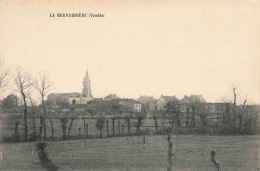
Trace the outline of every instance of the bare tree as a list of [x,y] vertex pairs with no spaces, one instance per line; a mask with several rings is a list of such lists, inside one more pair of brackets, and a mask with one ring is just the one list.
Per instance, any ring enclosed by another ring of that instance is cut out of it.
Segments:
[[159,134],[158,129],[158,124],[157,119],[155,114],[154,117],[153,116],[154,119],[155,125],[155,129],[157,136]]
[[68,130],[68,138],[70,136],[70,132],[72,127],[73,122],[75,119],[76,118],[72,117],[70,123]]
[[247,102],[247,97],[246,97],[242,105],[241,104],[242,108],[242,111],[239,112],[239,131],[241,134],[242,129],[243,115],[245,115],[246,111],[245,107]]
[[31,138],[34,140],[36,140],[37,136],[36,127],[36,122],[35,118],[36,110],[35,103],[32,98],[30,94],[28,95],[31,107],[32,120],[33,124],[32,122],[33,126],[33,133]]
[[171,140],[172,136],[172,135],[174,132],[172,124],[170,124],[168,113],[164,112],[161,119],[162,122],[163,132],[167,134],[167,139],[166,137],[168,144],[168,148],[167,163],[168,161],[167,171],[171,171],[173,167],[173,149],[172,145],[173,147],[172,138]]
[[52,135],[52,140],[54,140],[54,128],[52,119],[49,119],[50,123],[51,123]]
[[233,89],[233,93],[234,99],[233,104],[234,102],[233,111],[233,117],[232,124],[235,129],[236,115],[236,103],[237,97],[236,88],[234,85]]
[[37,91],[40,93],[42,106],[43,110],[44,117],[43,117],[44,133],[44,140],[46,140],[46,111],[45,103],[44,99],[46,94],[49,90],[51,86],[51,83],[47,75],[44,75],[40,74],[39,77],[39,79],[35,79],[33,84]]
[[162,119],[161,117],[163,132],[167,134],[168,150],[168,155],[167,160],[168,162],[167,171],[175,170],[172,168],[175,166],[176,158],[175,156],[174,161],[173,163],[173,155],[174,157],[173,148],[173,141],[176,141],[175,145],[177,150],[178,142],[179,137],[178,139],[179,130],[181,125],[180,118],[180,101],[176,100],[178,101],[172,102],[170,102],[166,104],[165,109],[166,109],[164,113],[162,115]]
[[27,113],[28,109],[27,100],[28,96],[31,92],[31,88],[32,84],[30,75],[22,70],[19,66],[17,69],[16,67],[16,74],[15,83],[17,90],[21,95],[23,100],[24,108],[24,129],[25,141],[27,141],[28,135],[27,117]]
[[8,79],[9,69],[7,68],[5,68],[3,59],[0,58],[0,95],[1,97],[1,93],[5,91],[7,89],[8,85]]

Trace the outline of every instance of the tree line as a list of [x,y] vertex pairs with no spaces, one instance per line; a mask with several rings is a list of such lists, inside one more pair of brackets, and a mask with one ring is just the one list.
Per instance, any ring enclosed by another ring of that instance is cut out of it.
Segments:
[[[52,139],[54,134],[53,119],[45,117],[52,109],[45,99],[47,94],[50,90],[52,83],[47,74],[40,74],[34,78],[21,67],[17,67],[16,66],[13,79],[10,75],[10,69],[5,66],[1,59],[0,62],[0,95],[14,87],[12,90],[17,93],[9,95],[0,102],[3,110],[9,109],[16,113],[22,111],[22,115],[14,115],[13,118],[15,134],[16,139],[19,139],[18,135],[19,119],[23,117],[24,136],[24,141],[40,139],[46,140],[46,120],[50,121],[52,132]],[[244,99],[243,104],[239,105],[237,103],[237,95],[236,88],[233,88],[233,101],[219,104],[218,108],[217,121],[214,126],[210,125],[208,116],[209,110],[206,105],[206,104],[198,100],[192,100],[186,103],[186,112],[181,112],[181,101],[177,100],[166,104],[163,111],[156,111],[153,118],[156,135],[169,132],[169,130],[174,130],[180,133],[183,133],[183,127],[186,128],[185,131],[191,133],[197,133],[195,128],[197,124],[195,118],[199,118],[201,124],[199,133],[209,133],[212,129],[219,134],[252,134],[252,122],[257,118],[253,118],[249,115],[250,111],[247,107],[247,98]],[[131,118],[126,118],[127,123],[126,125],[122,125],[119,118],[122,113],[120,106],[113,105],[110,112],[115,116],[111,118],[112,122],[112,132],[115,133],[115,122],[117,122],[118,128],[117,127],[119,136],[122,128],[126,127],[130,136]],[[102,112],[106,112],[102,106],[97,106],[95,110],[88,109],[86,112],[90,113],[93,119],[94,114],[100,115],[96,123],[96,127],[100,132],[100,137],[102,137],[102,131],[105,127],[106,122],[108,128],[108,122],[101,116]],[[76,118],[72,118],[69,122],[69,126],[67,130],[67,126],[68,118],[60,118],[63,132],[63,138],[69,137],[73,123]],[[60,104],[56,112],[61,113],[66,108],[69,115],[76,113],[75,108],[75,102],[71,105],[64,103]],[[143,116],[139,116],[136,120],[135,126],[136,128],[136,134],[138,134],[144,118]],[[33,124],[33,131],[32,135],[28,136],[28,114],[29,114]],[[40,98],[40,104],[38,105],[32,96],[33,92],[37,93]],[[163,129],[158,129],[158,119],[161,119],[163,124]],[[40,118],[40,125],[37,131],[35,119]],[[186,119],[185,124],[182,124],[181,119],[184,113]],[[84,132],[86,132],[86,126],[84,123]],[[162,117],[158,118],[158,113]],[[66,130],[69,131],[67,137]],[[143,112],[146,114],[147,111]],[[16,95],[18,94],[20,98]]]

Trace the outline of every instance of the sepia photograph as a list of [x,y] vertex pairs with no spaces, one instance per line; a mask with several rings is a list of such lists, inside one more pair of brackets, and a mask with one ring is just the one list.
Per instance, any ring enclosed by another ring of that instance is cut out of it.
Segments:
[[129,1],[109,0],[93,1],[24,0],[18,1],[0,0],[0,170],[9,171],[159,171],[260,171],[260,0],[199,0],[195,1],[185,0],[170,1],[166,0],[133,0]]

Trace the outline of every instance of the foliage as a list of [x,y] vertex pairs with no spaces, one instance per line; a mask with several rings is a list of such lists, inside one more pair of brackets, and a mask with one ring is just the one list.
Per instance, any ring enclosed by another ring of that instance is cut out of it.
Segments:
[[138,117],[138,120],[136,124],[136,134],[139,134],[140,128],[140,127],[142,124],[143,117]]
[[5,97],[2,101],[2,106],[1,104],[2,109],[7,110],[9,110],[14,109],[18,107],[18,103],[19,99],[18,99],[17,95],[13,94],[8,95],[6,98]]
[[68,120],[66,118],[62,118],[61,121],[62,124],[61,124],[63,132],[63,139],[65,139],[66,135],[66,128],[67,126],[66,125]]
[[33,132],[30,134],[29,141],[36,141],[38,138],[38,136],[36,132]]
[[45,150],[47,146],[47,143],[43,142],[38,142],[36,145],[36,149],[38,152],[38,157],[41,163],[41,164],[45,169],[54,171],[57,170],[58,170],[58,166],[57,166],[51,161],[52,160],[48,158],[48,155],[46,151]]
[[180,117],[180,102],[178,101],[173,101],[175,102],[170,102],[166,104],[165,109],[166,107],[166,113],[167,117],[169,120],[170,125],[173,127],[175,126],[179,128],[181,126]]
[[105,122],[103,118],[99,118],[96,123],[96,128],[100,130],[104,129],[104,126]]
[[105,122],[103,118],[99,118],[96,123],[96,128],[100,130],[100,137],[102,137],[102,131],[104,128],[104,126]]

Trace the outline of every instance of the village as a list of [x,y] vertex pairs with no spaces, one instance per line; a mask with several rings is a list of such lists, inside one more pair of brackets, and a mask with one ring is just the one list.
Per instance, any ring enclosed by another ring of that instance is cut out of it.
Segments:
[[86,171],[239,171],[260,171],[260,71],[259,51],[260,19],[259,11],[260,4],[257,0],[251,1],[135,1],[93,1],[51,1],[31,2],[1,1],[0,10],[0,171]]

